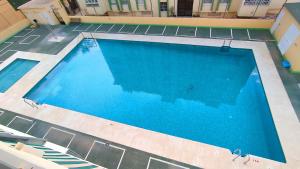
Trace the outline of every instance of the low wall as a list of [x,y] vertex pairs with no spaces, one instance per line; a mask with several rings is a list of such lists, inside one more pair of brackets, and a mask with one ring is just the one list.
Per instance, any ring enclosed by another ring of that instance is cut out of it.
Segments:
[[188,26],[192,26],[215,27],[220,27],[241,28],[262,28],[267,29],[271,28],[272,25],[274,21],[273,19],[234,19],[212,18],[184,18],[162,17],[133,17],[103,16],[70,16],[71,19],[78,19],[80,18],[82,23],[116,23],[139,24],[144,24],[163,25],[167,25]]
[[0,142],[0,157],[1,155],[0,163],[3,164],[4,164],[12,168],[20,168],[25,169],[29,168],[40,169],[67,169],[67,168],[62,166],[55,163],[25,152],[21,151],[19,151],[6,145],[5,143]]
[[0,32],[0,43],[4,41],[14,35],[21,30],[27,27],[30,23],[27,19],[24,19],[22,20]]

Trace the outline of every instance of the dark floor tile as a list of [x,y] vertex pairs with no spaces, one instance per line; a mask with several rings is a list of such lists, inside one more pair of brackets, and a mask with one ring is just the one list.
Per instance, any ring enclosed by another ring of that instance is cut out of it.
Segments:
[[211,28],[211,38],[226,39],[232,39],[231,33],[231,29],[221,28]]
[[183,166],[173,163],[166,161],[161,160],[159,159],[151,158],[149,161],[149,168],[147,169],[188,169],[187,167]]
[[103,24],[94,31],[98,32],[106,32],[114,25],[112,24]]
[[81,24],[76,27],[75,26],[75,30],[74,28],[73,31],[77,31],[84,32],[89,31],[92,26],[92,24]]
[[6,42],[4,43],[0,43],[0,52],[2,52],[8,49],[8,46],[9,48],[12,44],[12,42]]
[[6,50],[4,52],[0,53],[0,61],[4,62],[2,61],[4,61],[17,52],[18,51]]
[[201,38],[210,38],[210,28],[203,28],[199,27],[197,28],[196,37]]
[[122,24],[116,24],[107,32],[112,33],[118,33],[120,30],[124,25]]
[[250,36],[252,40],[260,40],[265,41],[270,40],[274,40],[273,36],[272,35],[269,30],[264,30],[252,29],[248,29]]
[[5,165],[0,163],[0,169],[13,169]]
[[196,27],[179,27],[178,31],[177,32],[177,36],[182,36],[195,37]]
[[135,32],[134,33],[134,34],[141,35],[145,35],[145,34],[149,27],[149,25],[139,25]]
[[139,151],[129,150],[128,149],[124,155],[122,162],[120,166],[121,169],[146,169],[147,167],[148,160],[150,156],[149,155],[149,154]]
[[91,32],[95,32],[95,30],[102,24],[92,24],[90,28],[88,29],[90,33]]
[[0,115],[0,123],[1,125],[5,125],[6,126],[15,116],[15,114],[11,112],[1,109],[0,110],[1,112],[0,113],[1,117]]
[[166,36],[176,36],[176,33],[178,29],[178,26],[167,26],[163,35]]
[[37,41],[41,38],[43,38],[39,35],[30,35],[25,37],[24,36],[23,40],[19,41],[19,45],[25,44],[26,45],[32,45],[33,42]]
[[148,29],[147,34],[148,35],[162,35],[165,28],[165,26],[159,26],[153,25]]
[[[22,37],[16,37],[14,36],[10,38],[5,42],[11,42],[16,43],[22,40]],[[0,48],[0,50],[1,50],[1,49]]]
[[139,25],[126,25],[118,32],[120,33],[124,33],[128,34],[129,33],[133,33],[137,27]]
[[97,164],[106,168],[113,169],[117,169],[121,160],[122,156],[122,155],[124,151],[113,146],[101,143],[95,142],[95,143],[90,152],[88,156],[87,155],[87,160],[93,163]]
[[33,32],[33,29],[28,28],[24,29],[13,36],[16,37],[23,37],[29,35]]
[[72,139],[75,135],[71,133],[70,133],[67,131],[63,131],[59,129],[54,128],[50,128],[48,132],[45,136],[44,139],[45,139],[50,142],[60,145],[64,147],[67,147],[72,140]]
[[30,128],[33,125],[34,121],[34,120],[29,119],[17,116],[16,115],[16,119],[15,117],[14,120],[9,123],[8,127],[12,128],[13,129],[17,130],[21,132],[26,133]]
[[[69,153],[80,158],[85,158],[92,145],[94,141],[94,139],[95,138],[84,135],[83,135],[79,133],[76,133],[76,135],[72,141],[69,147],[69,150],[70,148],[72,152]],[[74,152],[76,153],[71,153]]]
[[232,29],[233,37],[233,39],[238,40],[249,40],[247,29]]
[[29,130],[28,134],[29,134],[36,137],[43,138],[43,137],[50,128],[51,126],[50,124],[37,120],[34,126]]

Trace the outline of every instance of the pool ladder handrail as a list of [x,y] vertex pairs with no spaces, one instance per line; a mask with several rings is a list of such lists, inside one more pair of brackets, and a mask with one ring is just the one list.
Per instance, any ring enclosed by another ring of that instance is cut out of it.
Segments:
[[246,161],[243,162],[244,165],[248,165],[247,164],[251,159],[251,158],[250,154],[247,154],[243,155],[241,149],[238,148],[236,149],[231,153],[237,156],[235,157],[234,157],[232,161],[234,162],[237,158],[241,157],[245,158],[248,157]]
[[31,103],[29,102],[28,101],[26,98],[23,98],[23,101],[27,104],[31,106],[33,108],[39,109],[38,104],[35,102],[31,100]]
[[[89,32],[90,36],[91,37],[85,37],[83,32],[81,32],[82,35],[84,39],[93,39],[94,43],[93,42],[94,45],[90,47],[94,47],[98,45],[97,44],[96,37],[95,39],[91,32]],[[87,33],[87,32],[86,31],[86,33]]]
[[231,47],[232,40],[229,40],[229,42],[227,46],[226,44],[227,40],[225,39],[224,39],[222,47]]
[[248,157],[248,159],[242,163],[245,165],[251,160],[251,158],[250,154],[245,154],[244,158],[245,156],[245,158]]
[[233,158],[232,161],[234,161],[238,158],[242,156],[242,152],[240,148],[235,149],[232,153],[234,155],[235,155],[237,156]]

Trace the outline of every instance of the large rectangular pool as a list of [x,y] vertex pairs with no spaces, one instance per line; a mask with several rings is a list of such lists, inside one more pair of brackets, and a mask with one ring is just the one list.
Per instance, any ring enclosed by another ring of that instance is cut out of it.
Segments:
[[20,79],[37,64],[40,62],[36,61],[23,59],[16,59],[2,70],[0,72],[0,92],[2,92],[2,93],[6,91]]
[[251,154],[282,162],[286,162],[275,127],[256,65],[252,50],[231,48],[228,52],[221,51],[219,47],[212,47],[158,43],[110,40],[98,40],[96,46],[91,46],[92,41],[84,40],[75,48],[41,81],[26,95],[29,99],[48,104],[85,113],[118,122],[162,133],[226,148],[232,150],[241,149],[242,154]]

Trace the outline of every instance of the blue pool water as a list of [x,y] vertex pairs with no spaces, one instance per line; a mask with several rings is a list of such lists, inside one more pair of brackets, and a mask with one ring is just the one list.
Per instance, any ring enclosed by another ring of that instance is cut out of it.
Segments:
[[2,70],[0,72],[0,92],[2,92],[2,93],[9,89],[11,86],[21,78],[39,62],[37,61],[28,60],[22,59],[17,59],[15,60]]
[[98,46],[87,48],[90,41],[84,40],[34,88],[25,96],[40,103],[45,103],[73,110],[138,127],[179,137],[223,147],[232,150],[240,148],[243,154],[251,154],[283,162],[285,160],[260,79],[252,51],[244,49],[232,49],[228,52],[221,52],[220,48],[199,46],[110,40],[98,40]]

